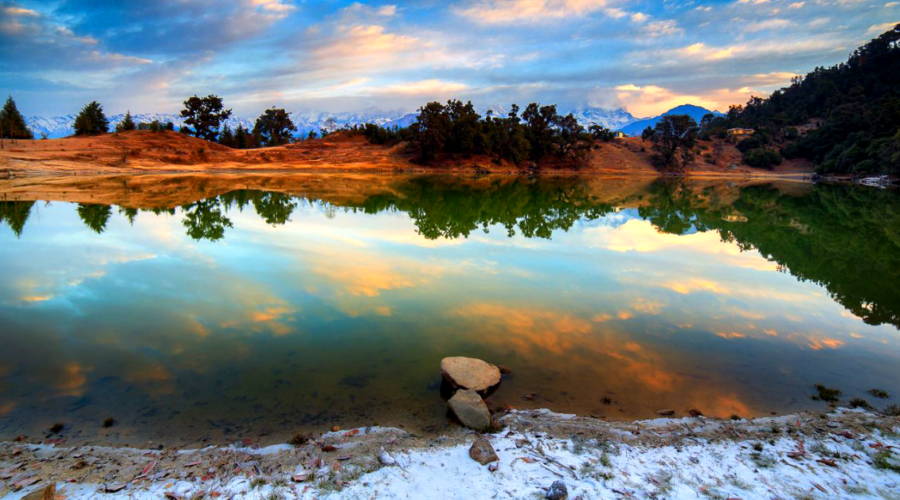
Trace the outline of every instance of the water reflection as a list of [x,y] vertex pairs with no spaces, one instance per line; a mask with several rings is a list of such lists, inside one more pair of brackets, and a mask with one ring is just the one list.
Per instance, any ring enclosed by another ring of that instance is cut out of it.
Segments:
[[[328,177],[239,179],[218,186],[216,179],[177,178],[132,185],[124,192],[66,185],[58,196],[70,203],[2,202],[0,217],[13,231],[0,232],[0,338],[6,347],[0,355],[0,434],[35,433],[56,420],[77,421],[82,438],[127,441],[136,439],[219,440],[264,433],[276,442],[300,427],[399,422],[427,431],[447,424],[435,390],[437,361],[449,353],[475,355],[511,366],[515,374],[491,397],[490,404],[545,407],[616,418],[649,416],[659,407],[698,408],[711,415],[755,414],[813,407],[807,393],[812,383],[836,384],[851,397],[876,387],[898,392],[899,205],[896,193],[828,186],[560,178],[372,176],[336,180]],[[123,425],[106,432],[93,423],[112,415]],[[117,207],[87,200],[117,201]]]

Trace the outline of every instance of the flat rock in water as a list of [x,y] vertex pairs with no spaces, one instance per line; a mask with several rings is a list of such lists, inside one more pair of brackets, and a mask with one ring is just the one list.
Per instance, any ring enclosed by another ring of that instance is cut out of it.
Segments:
[[561,481],[555,481],[551,486],[547,492],[545,498],[548,500],[566,500],[568,496],[567,486]]
[[490,462],[499,461],[499,458],[489,441],[483,438],[479,438],[471,445],[469,452],[470,457],[484,466]]
[[483,431],[487,429],[491,426],[491,418],[489,410],[479,394],[473,390],[460,390],[448,401],[448,405],[460,422],[467,427],[479,431]]
[[470,389],[481,392],[499,384],[502,375],[498,367],[479,359],[463,357],[448,357],[441,361],[442,376],[455,388]]

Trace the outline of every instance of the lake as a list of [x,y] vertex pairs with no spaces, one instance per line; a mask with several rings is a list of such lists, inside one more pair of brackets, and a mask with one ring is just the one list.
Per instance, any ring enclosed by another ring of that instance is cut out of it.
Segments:
[[[542,408],[608,419],[648,418],[664,407],[683,415],[694,408],[709,416],[756,416],[826,407],[811,398],[816,383],[842,389],[844,401],[860,396],[879,408],[896,400],[876,400],[866,392],[874,388],[900,393],[900,193],[861,187],[754,181],[498,176],[334,174],[25,178],[0,183],[0,438],[45,437],[55,422],[63,423],[68,442],[194,445],[250,439],[264,443],[284,442],[295,432],[370,425],[400,425],[416,433],[437,433],[452,425],[441,396],[439,361],[446,356],[474,356],[512,369],[488,401],[491,408]],[[118,423],[106,429],[100,423],[110,416]]]

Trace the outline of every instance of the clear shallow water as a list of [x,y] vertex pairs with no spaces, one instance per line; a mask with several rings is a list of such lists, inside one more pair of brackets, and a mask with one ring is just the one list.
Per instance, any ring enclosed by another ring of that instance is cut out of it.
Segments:
[[[514,370],[489,399],[490,406],[539,407],[612,419],[650,417],[661,407],[720,416],[748,416],[822,407],[810,399],[813,384],[823,383],[882,406],[865,392],[873,387],[900,394],[900,197],[897,193],[851,187],[644,180],[486,178],[470,179],[436,176],[260,177],[232,180],[225,186],[197,176],[150,180],[128,190],[109,191],[110,179],[50,191],[32,187],[39,199],[98,200],[110,203],[2,202],[0,252],[0,437],[43,436],[54,422],[65,422],[70,441],[184,444],[245,438],[279,443],[297,430],[379,423],[432,432],[450,426],[439,391],[439,360],[452,354],[479,357]],[[107,416],[120,422],[109,430],[99,425]]]

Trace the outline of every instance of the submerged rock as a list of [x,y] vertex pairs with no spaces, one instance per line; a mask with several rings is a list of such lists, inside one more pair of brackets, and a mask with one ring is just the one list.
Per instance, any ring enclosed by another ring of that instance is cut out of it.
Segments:
[[483,392],[499,383],[501,378],[500,369],[496,366],[479,359],[463,357],[448,357],[441,361],[442,376],[455,388],[468,389]]
[[469,452],[470,457],[482,465],[485,465],[491,462],[498,461],[500,460],[490,442],[483,438],[479,438],[471,445]]
[[664,416],[670,416],[674,415],[675,411],[671,409],[662,409],[655,412],[659,415]]
[[489,410],[479,394],[473,390],[460,390],[448,401],[448,405],[460,422],[467,427],[479,431],[483,431],[487,429],[491,426],[491,418]]
[[555,481],[551,486],[547,492],[545,498],[548,500],[566,500],[568,496],[567,486],[561,481]]

